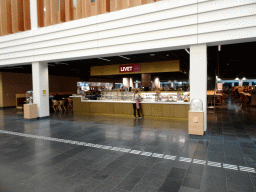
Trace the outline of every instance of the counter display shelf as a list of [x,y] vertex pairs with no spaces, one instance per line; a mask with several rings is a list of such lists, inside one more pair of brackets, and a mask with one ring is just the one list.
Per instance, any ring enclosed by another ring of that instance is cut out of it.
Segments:
[[[139,92],[140,97],[142,102],[183,102],[188,102],[189,100],[189,92],[180,92],[182,93],[174,92],[155,92],[151,91],[153,92]],[[97,99],[99,100],[110,101],[133,101],[134,93],[132,92],[114,92],[110,91],[108,92],[102,92],[101,97]]]
[[[73,97],[73,110],[75,114],[96,114],[117,115],[128,116],[133,117],[133,107],[132,103],[134,92],[102,92],[101,100],[83,100],[81,96],[77,97]],[[143,117],[146,118],[158,117],[162,118],[179,119],[188,120],[188,113],[190,105],[190,102],[185,102],[178,99],[178,94],[174,92],[172,93],[167,93],[167,99],[164,95],[158,100],[155,99],[155,93],[151,92],[152,93],[142,92],[140,94],[141,98],[142,96],[142,101],[140,103],[141,108]],[[174,98],[176,94],[177,98]],[[171,95],[172,97],[173,100],[171,100]],[[169,101],[168,96],[170,96]]]

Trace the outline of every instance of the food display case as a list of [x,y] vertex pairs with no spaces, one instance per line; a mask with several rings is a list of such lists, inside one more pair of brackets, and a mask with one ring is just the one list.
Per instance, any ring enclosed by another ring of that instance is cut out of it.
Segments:
[[[162,92],[156,91],[158,92],[139,92],[140,97],[142,102],[183,102],[181,101],[188,102],[189,100],[189,92]],[[134,93],[132,92],[121,92],[105,91],[107,92],[102,92],[101,97],[98,98],[98,100],[121,101],[132,101],[133,99]]]

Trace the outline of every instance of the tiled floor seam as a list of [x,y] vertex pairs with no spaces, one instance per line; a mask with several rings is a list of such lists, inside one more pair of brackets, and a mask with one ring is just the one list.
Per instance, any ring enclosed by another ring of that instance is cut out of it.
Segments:
[[[26,137],[40,139],[65,143],[73,144],[81,146],[94,147],[92,148],[104,149],[114,151],[119,151],[125,153],[130,153],[138,155],[149,156],[157,158],[162,158],[171,160],[175,160],[177,156],[167,155],[143,151],[127,149],[125,148],[115,147],[97,144],[82,142],[69,140],[56,138],[42,136],[27,134],[14,132],[10,131],[0,130],[0,133],[15,135],[21,136],[22,137]],[[208,161],[196,159],[188,158],[184,157],[180,157],[178,161],[184,162],[197,164],[201,164],[211,166],[227,169],[243,171],[244,172],[256,173],[254,168],[241,166],[228,164],[218,162]]]

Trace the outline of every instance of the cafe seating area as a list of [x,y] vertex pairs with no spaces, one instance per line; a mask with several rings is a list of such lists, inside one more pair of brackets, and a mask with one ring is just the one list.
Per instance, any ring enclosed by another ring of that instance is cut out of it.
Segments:
[[[255,87],[251,86],[234,86],[236,87],[232,87],[230,93],[229,91],[225,92],[221,91],[216,91],[214,94],[214,90],[211,90],[207,91],[207,102],[208,106],[214,106],[214,102],[215,102],[215,106],[221,106],[226,103],[230,95],[233,98],[231,99],[238,101],[238,103],[243,104],[241,105],[249,106],[253,105],[252,102],[252,92],[255,91]],[[214,98],[215,95],[215,100]]]
[[71,110],[72,112],[73,108],[73,99],[69,98],[64,98],[61,100],[52,100],[52,108],[54,111],[55,112],[64,112],[69,111]]

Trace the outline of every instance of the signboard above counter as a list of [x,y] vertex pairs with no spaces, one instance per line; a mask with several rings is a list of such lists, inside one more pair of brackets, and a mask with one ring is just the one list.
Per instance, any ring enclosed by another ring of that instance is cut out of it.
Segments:
[[170,61],[165,61],[141,63],[136,64],[114,65],[96,66],[92,66],[90,69],[90,75],[93,76],[99,76],[114,75],[129,74],[133,74],[152,73],[171,72],[180,72],[180,61],[178,60],[172,60]]

